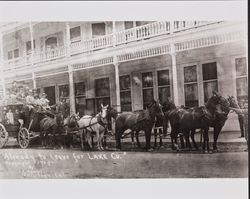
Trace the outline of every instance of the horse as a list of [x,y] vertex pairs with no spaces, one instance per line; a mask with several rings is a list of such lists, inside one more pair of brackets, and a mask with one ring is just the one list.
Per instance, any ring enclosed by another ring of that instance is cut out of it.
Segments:
[[[237,113],[238,117],[239,124],[241,133],[241,136],[239,137],[244,137],[244,114]],[[236,100],[235,100],[234,96],[228,96],[228,100],[230,104],[230,107],[238,109],[240,109],[240,107]]]
[[[225,123],[224,118],[225,110],[223,110],[225,105],[226,99],[216,93],[208,101],[205,107],[183,108],[177,108],[173,105],[169,105],[168,110],[165,114],[165,120],[164,129],[167,129],[166,124],[169,119],[171,126],[171,134],[172,148],[178,150],[177,139],[177,134],[182,133],[185,137],[187,147],[191,148],[189,140],[189,135],[191,130],[191,138],[195,148],[198,149],[194,138],[195,130],[200,129],[204,132],[203,150],[210,151],[209,146],[209,142],[208,131],[210,126],[215,128],[214,134],[214,138],[218,138],[219,126],[223,126],[221,122],[223,120]],[[214,146],[216,146],[217,139],[214,139]]]
[[53,135],[55,140],[55,134],[60,131],[57,130],[59,130],[58,128],[60,125],[61,121],[59,116],[56,116],[56,118],[51,118],[47,116],[45,112],[38,111],[34,109],[35,108],[30,109],[24,105],[22,110],[20,114],[20,120],[21,118],[24,122],[24,128],[25,126],[28,130],[29,131],[40,132],[40,136],[42,143],[42,144],[45,148],[48,133],[50,133]]
[[115,130],[116,148],[121,151],[121,139],[122,135],[125,131],[129,129],[133,132],[133,131],[137,132],[141,131],[141,130],[145,132],[146,144],[146,150],[150,151],[152,150],[150,147],[151,132],[155,122],[155,118],[157,115],[162,116],[163,116],[163,114],[162,109],[160,104],[154,100],[153,102],[149,104],[146,110],[131,112],[124,112],[119,115],[118,116],[116,120],[115,126]]
[[61,141],[62,141],[60,137],[59,142],[56,136],[56,134],[61,135],[63,131],[63,116],[60,114],[56,114],[54,118],[53,118],[46,116],[41,120],[39,124],[40,126],[40,130],[43,138],[42,140],[42,144],[45,148],[47,146],[48,136],[50,133],[53,137],[53,140],[56,145],[57,143],[62,150],[63,147]]
[[97,149],[100,150],[104,150],[102,145],[104,134],[106,130],[107,126],[107,117],[106,119],[107,114],[107,110],[109,105],[103,106],[103,104],[101,104],[101,111],[95,116],[86,115],[84,116],[78,121],[79,129],[81,129],[82,133],[81,132],[82,135],[85,134],[85,138],[87,141],[90,148],[90,149],[94,148],[92,146],[92,141],[91,137],[92,133],[96,133],[97,141]]
[[[78,131],[79,130],[79,126],[78,121],[80,120],[79,113],[74,113],[72,114],[67,116],[67,118],[64,114],[63,116],[64,120],[63,121],[63,126],[65,130],[67,136],[66,139],[66,144],[68,147],[72,147],[73,137],[74,136],[70,135],[70,132],[74,131]],[[81,143],[81,147],[83,150],[83,140],[82,135],[80,132]]]

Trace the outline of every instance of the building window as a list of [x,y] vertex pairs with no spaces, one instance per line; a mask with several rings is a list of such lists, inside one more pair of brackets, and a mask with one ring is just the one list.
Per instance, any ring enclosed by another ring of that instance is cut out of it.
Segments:
[[169,97],[171,96],[170,91],[170,83],[169,70],[160,70],[162,71],[157,71],[157,78],[158,82],[157,80],[158,86],[158,94],[160,102],[161,103],[162,103],[166,102]]
[[125,21],[124,24],[125,25],[125,29],[130,29],[134,27],[134,22],[132,21]]
[[153,82],[153,73],[151,72],[145,72],[147,73],[142,73],[142,82],[143,98],[143,106],[144,110],[154,99],[154,95]]
[[247,65],[246,58],[244,57],[240,58],[235,59],[236,75],[236,82],[237,96],[237,100],[240,102],[242,102],[248,99],[248,87],[247,70]]
[[47,51],[48,50],[52,50],[56,48],[57,46],[57,38],[55,37],[51,37],[47,39],[46,39],[45,43]]
[[95,91],[96,97],[95,108],[96,112],[99,112],[101,109],[101,104],[106,105],[110,105],[110,91],[109,78],[103,78],[99,79],[96,79],[95,82]]
[[194,107],[199,105],[198,100],[198,92],[197,75],[196,66],[194,65],[195,66],[190,66],[184,67],[184,83],[185,101],[185,106],[190,107]]
[[211,96],[213,91],[218,91],[218,87],[217,72],[217,66],[216,62],[211,62],[213,63],[202,64],[203,83],[204,91],[204,98],[205,104]]
[[[31,41],[27,41],[29,42],[26,42],[26,53],[27,55],[31,54]],[[33,40],[33,47],[35,50],[35,40]]]
[[72,43],[81,41],[81,30],[80,26],[72,28],[70,30],[70,39]]
[[75,83],[75,94],[76,108],[76,112],[79,112],[79,115],[82,116],[86,114],[86,91],[85,82],[78,82],[80,83]]
[[69,98],[69,85],[60,85],[59,88],[59,97],[62,98]]
[[8,60],[14,59],[19,57],[19,49],[16,49],[8,51]]
[[94,23],[96,24],[92,24],[92,37],[94,38],[99,37],[105,35],[106,31],[105,30],[105,23]]
[[131,84],[130,75],[126,75],[124,76],[120,76],[120,95],[121,105],[121,109],[122,113],[124,111],[132,111],[131,94]]

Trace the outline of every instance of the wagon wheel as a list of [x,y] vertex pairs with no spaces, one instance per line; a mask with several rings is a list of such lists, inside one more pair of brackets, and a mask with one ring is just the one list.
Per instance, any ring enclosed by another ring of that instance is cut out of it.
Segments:
[[18,143],[20,147],[24,149],[28,147],[29,143],[29,139],[30,139],[28,130],[25,128],[21,128],[18,133]]
[[0,148],[2,148],[6,143],[8,139],[8,133],[5,128],[4,125],[3,126],[0,122]]

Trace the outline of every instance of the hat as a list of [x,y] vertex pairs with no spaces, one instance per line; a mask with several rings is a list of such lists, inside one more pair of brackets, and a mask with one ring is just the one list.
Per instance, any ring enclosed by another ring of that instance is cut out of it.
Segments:
[[46,93],[42,93],[42,95],[40,95],[46,97],[48,95]]

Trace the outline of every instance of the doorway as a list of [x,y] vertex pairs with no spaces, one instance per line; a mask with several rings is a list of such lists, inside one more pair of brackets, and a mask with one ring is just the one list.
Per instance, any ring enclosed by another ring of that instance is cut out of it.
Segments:
[[49,86],[51,87],[46,87],[45,86],[44,91],[47,95],[47,99],[49,100],[49,104],[50,106],[55,104],[56,102],[55,90],[55,86]]

